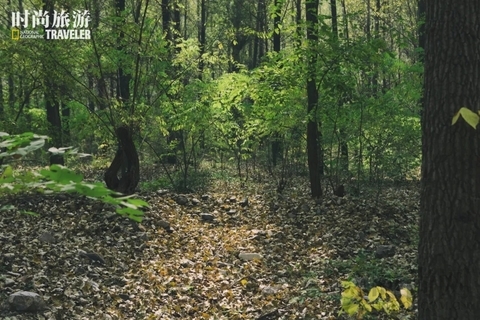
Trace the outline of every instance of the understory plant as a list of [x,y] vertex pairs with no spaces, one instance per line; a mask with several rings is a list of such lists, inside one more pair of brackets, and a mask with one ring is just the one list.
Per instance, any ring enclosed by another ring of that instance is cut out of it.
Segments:
[[[12,165],[3,163],[5,159],[12,161],[18,160],[27,155],[43,147],[48,137],[43,135],[39,135],[29,132],[16,135],[10,135],[4,132],[0,132],[0,190],[2,194],[23,194],[34,191],[47,194],[63,192],[80,194],[115,206],[118,214],[125,216],[137,222],[141,222],[143,215],[141,208],[148,206],[148,203],[140,199],[136,199],[129,196],[124,196],[107,188],[101,183],[90,183],[83,181],[83,176],[62,165],[52,165],[47,168],[36,170],[29,169],[20,171],[14,170]],[[57,154],[87,156],[86,154],[79,154],[76,149],[69,147],[65,148],[50,148],[49,151]],[[10,210],[16,208],[12,205],[7,204],[0,206],[0,211]],[[25,212],[32,214],[32,212]]]

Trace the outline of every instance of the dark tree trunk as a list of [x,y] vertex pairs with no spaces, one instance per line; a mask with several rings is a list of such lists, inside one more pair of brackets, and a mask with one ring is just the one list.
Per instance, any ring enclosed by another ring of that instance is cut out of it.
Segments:
[[[63,143],[62,136],[63,131],[62,127],[59,101],[57,95],[58,84],[56,82],[56,78],[49,69],[50,65],[44,65],[45,70],[44,89],[47,122],[49,123],[49,133],[52,145],[56,147],[62,147]],[[64,165],[64,159],[62,155],[58,154],[52,154],[50,157],[50,165],[57,164]],[[49,0],[44,3],[43,10],[47,12],[54,12],[54,4],[53,0]],[[52,49],[53,41],[46,39],[46,32],[45,35],[45,41],[50,43],[44,47],[47,51]]]
[[419,286],[418,315],[420,320],[452,320],[480,320],[480,292],[479,288],[480,276],[479,270],[480,260],[480,132],[471,128],[463,121],[450,126],[454,112],[465,106],[477,112],[480,105],[480,66],[479,35],[480,7],[477,0],[458,1],[454,0],[426,0],[424,104],[424,111],[422,119],[422,187],[420,213],[419,274]]
[[242,13],[244,12],[244,6],[245,4],[243,0],[234,0],[231,4],[231,10],[233,10],[230,18],[233,28],[235,32],[234,40],[231,47],[232,51],[232,60],[233,60],[230,64],[230,72],[238,72],[239,70],[238,66],[241,62],[241,52],[247,43],[249,37],[245,34],[244,27],[248,26],[248,22],[244,21],[245,17]]
[[281,38],[280,32],[279,28],[281,20],[280,21],[281,15],[281,3],[279,0],[275,0],[274,2],[275,10],[274,22],[273,43],[273,51],[276,52],[280,52]]
[[368,40],[370,40],[371,36],[371,0],[366,0],[366,7],[367,5],[366,12],[367,16],[366,17],[365,34],[366,34]]
[[343,20],[343,24],[345,36],[345,39],[349,39],[348,19],[346,5],[345,0],[341,0],[342,10]]
[[4,104],[3,87],[3,80],[4,79],[0,78],[0,120],[4,118],[4,110],[5,112]]
[[118,146],[116,154],[110,166],[105,173],[104,178],[106,184],[109,189],[125,194],[133,194],[139,182],[139,160],[138,155],[132,136],[131,130],[128,127],[124,126],[116,129],[116,134],[118,141]]
[[162,13],[162,26],[163,30],[166,34],[166,39],[170,41],[173,39],[173,38],[170,26],[170,12],[169,5],[170,1],[168,0],[163,0],[161,1]]
[[264,18],[265,16],[265,0],[258,0],[257,5],[256,29],[256,33],[253,46],[252,63],[252,69],[257,67],[259,65],[260,61],[264,54],[264,48],[263,50],[264,44],[264,39],[258,35],[261,34],[265,31],[265,27],[266,22]]
[[62,126],[63,142],[67,144],[70,143],[70,128],[69,124],[70,120],[70,109],[64,102],[60,103],[61,107],[62,122]]
[[8,102],[10,110],[14,110],[15,98],[16,100],[15,93],[15,87],[13,75],[9,75],[8,78]]
[[[344,173],[348,173],[349,167],[348,148],[346,131],[342,124],[339,130],[339,138],[340,160],[340,166],[343,172]],[[337,4],[336,0],[330,0],[331,11],[332,19],[332,32],[335,40],[339,40],[338,29],[338,23]],[[340,74],[340,68],[338,64],[335,65],[336,74]],[[345,102],[346,98],[341,98],[339,103],[343,106]],[[334,43],[336,50],[338,47],[337,43]]]
[[181,20],[180,8],[177,1],[174,2],[173,16],[173,20],[175,32],[175,37],[179,38],[178,37],[181,35],[181,31],[180,18]]
[[[419,46],[421,49],[425,49],[425,0],[419,0],[418,5],[418,19],[420,22],[419,31],[418,29],[419,41]],[[419,54],[419,59],[422,63],[424,54],[423,52]]]
[[[275,0],[274,4],[275,8],[274,24],[273,43],[273,48],[274,52],[279,53],[281,45],[281,37],[279,27],[281,22],[280,18],[281,12],[281,3],[279,0]],[[273,135],[273,139],[271,147],[272,151],[272,165],[275,167],[282,156],[282,146],[280,134],[276,133]]]
[[[117,98],[121,101],[126,105],[130,97],[130,92],[129,87],[131,76],[129,73],[124,72],[122,65],[120,64],[118,68],[117,91]],[[124,38],[124,34],[123,30],[121,30],[118,37],[118,48],[117,48],[120,53],[124,51],[125,47],[123,42]],[[117,14],[119,15],[125,11],[125,0],[116,0],[116,4]]]
[[311,193],[314,198],[318,198],[322,196],[321,181],[321,171],[323,167],[323,162],[320,153],[320,148],[318,139],[321,135],[318,129],[319,123],[316,116],[316,112],[318,108],[318,92],[316,84],[316,74],[315,69],[317,60],[315,47],[317,47],[318,38],[317,34],[318,20],[318,10],[319,0],[306,0],[306,7],[307,37],[309,49],[308,60],[310,73],[307,80],[307,91],[308,105],[307,109],[309,116],[307,127],[307,154],[311,189]]
[[204,63],[202,56],[205,52],[206,40],[206,0],[200,0],[200,17],[199,34],[198,36],[200,49],[199,70],[199,78],[201,81],[203,77]]
[[[115,130],[118,143],[116,154],[110,166],[105,173],[104,178],[106,184],[109,189],[126,194],[130,194],[134,193],[139,181],[140,174],[139,169],[139,160],[135,145],[132,137],[133,129],[123,124]],[[131,78],[131,74],[123,72],[122,65],[118,65],[117,96],[132,117],[133,116],[134,108],[130,99],[129,83]],[[116,5],[117,15],[120,17],[125,10],[125,0],[117,0]],[[119,52],[124,52],[125,46],[123,42],[124,35],[123,31],[120,31],[118,38],[118,48]]]
[[[53,84],[47,84],[48,88],[46,90],[45,96],[47,120],[50,126],[49,134],[52,140],[53,146],[58,147],[62,147],[62,128],[59,103],[56,99],[52,89]],[[64,159],[62,155],[56,154],[52,154],[50,157],[50,165],[57,164],[64,165]]]
[[301,20],[302,20],[301,1],[302,0],[296,0],[295,5],[296,5],[295,12],[295,18],[296,30],[297,42],[296,44],[299,48],[301,45],[303,36],[302,33]]

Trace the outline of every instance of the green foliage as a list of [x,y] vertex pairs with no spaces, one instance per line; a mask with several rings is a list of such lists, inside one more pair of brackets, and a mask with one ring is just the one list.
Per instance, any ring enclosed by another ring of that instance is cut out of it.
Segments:
[[366,285],[371,286],[380,285],[388,287],[401,283],[408,283],[414,281],[411,277],[411,272],[405,267],[398,265],[393,266],[389,264],[384,260],[380,260],[375,258],[370,254],[363,252],[359,252],[354,259],[346,260],[341,259],[335,260],[327,260],[323,272],[330,276],[343,276],[347,273],[349,278],[361,279]]
[[[11,165],[3,165],[0,169],[0,190],[5,194],[17,194],[35,191],[44,193],[61,192],[74,192],[116,206],[118,213],[138,222],[142,220],[143,213],[140,209],[149,205],[143,200],[124,197],[119,193],[110,190],[101,183],[88,183],[83,181],[83,176],[74,172],[66,167],[58,165],[53,165],[48,168],[39,170],[27,170],[15,172]],[[42,136],[31,133],[25,133],[18,135],[10,135],[0,131],[0,149],[6,150],[0,153],[0,159],[7,159],[11,158],[18,159],[42,147],[48,138],[47,136]],[[77,152],[68,148],[51,148],[50,151],[56,153],[69,154],[74,154]],[[12,206],[2,206],[0,210],[12,209]]]
[[[353,282],[347,281],[342,281],[342,285],[345,290],[342,292],[341,305],[341,309],[340,313],[344,312],[351,316],[354,316],[358,319],[362,319],[365,314],[374,312],[375,311],[383,311],[388,314],[391,314],[400,310],[400,304],[394,294],[382,287],[377,286],[370,289],[367,298],[362,289],[354,284]],[[409,309],[412,305],[412,294],[408,289],[404,288],[399,291],[401,295],[400,299],[405,309]]]
[[148,191],[155,191],[159,189],[167,189],[174,190],[180,192],[184,192],[193,191],[198,192],[205,191],[209,187],[212,180],[212,174],[210,170],[203,169],[199,170],[192,170],[189,174],[188,181],[186,185],[184,182],[184,174],[180,171],[172,172],[171,176],[173,183],[166,177],[162,177],[158,179],[147,181],[141,182],[141,189]]

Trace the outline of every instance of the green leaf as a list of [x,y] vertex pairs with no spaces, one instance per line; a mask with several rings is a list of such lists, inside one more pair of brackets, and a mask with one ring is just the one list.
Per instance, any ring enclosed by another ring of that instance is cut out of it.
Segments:
[[148,206],[148,203],[146,201],[139,199],[127,199],[127,202],[134,205],[138,207],[144,207]]
[[116,210],[118,214],[124,215],[128,215],[129,218],[137,222],[141,222],[142,221],[143,213],[141,210],[139,210],[131,208],[119,208]]
[[480,118],[478,114],[465,107],[462,107],[454,116],[452,120],[452,125],[456,123],[457,122],[460,115],[461,115],[466,122],[475,129],[479,122]]
[[63,166],[59,165],[52,165],[49,170],[44,169],[40,171],[40,174],[45,177],[52,181],[54,181],[60,183],[64,183],[66,184],[72,182],[80,182],[83,180],[83,176],[79,174],[74,173],[73,171]]
[[13,174],[13,170],[11,166],[7,166],[0,177],[0,183],[6,183],[13,182],[14,180]]
[[37,213],[30,211],[21,211],[21,213],[31,215],[37,217],[41,216]]

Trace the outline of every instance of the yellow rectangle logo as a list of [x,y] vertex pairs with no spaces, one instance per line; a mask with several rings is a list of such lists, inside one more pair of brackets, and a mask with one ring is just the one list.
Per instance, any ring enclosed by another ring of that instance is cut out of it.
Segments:
[[16,28],[12,28],[11,33],[12,31],[12,40],[19,40],[20,38],[20,30]]

